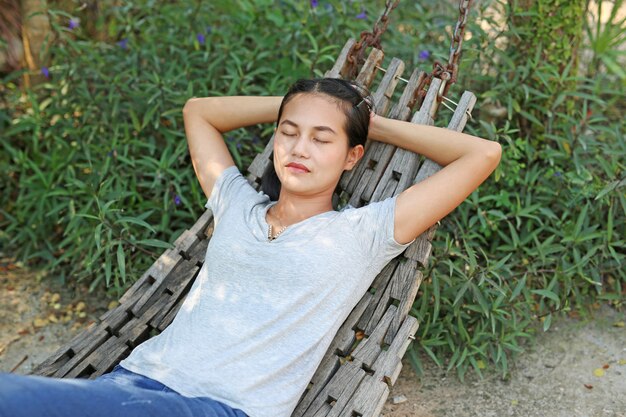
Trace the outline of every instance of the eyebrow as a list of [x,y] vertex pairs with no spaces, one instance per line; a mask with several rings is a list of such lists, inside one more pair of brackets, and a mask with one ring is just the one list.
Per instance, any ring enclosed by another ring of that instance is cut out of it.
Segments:
[[[319,131],[325,131],[330,132],[336,135],[337,134],[333,129],[328,126],[314,126],[313,129]],[[284,119],[280,124],[280,125],[287,124],[293,126],[297,128],[300,127],[295,123],[287,119]]]

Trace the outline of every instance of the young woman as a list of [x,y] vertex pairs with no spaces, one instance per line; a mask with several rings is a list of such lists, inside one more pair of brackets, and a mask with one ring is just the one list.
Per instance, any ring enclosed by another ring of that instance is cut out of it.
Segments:
[[[215,228],[201,270],[175,320],[163,333],[141,344],[110,373],[91,381],[5,375],[0,380],[0,416],[41,415],[127,416],[162,415],[289,417],[339,327],[386,263],[405,249],[416,237],[459,205],[497,166],[502,151],[499,144],[462,133],[390,119],[373,114],[368,100],[354,84],[334,78],[297,81],[284,97],[217,97],[190,99],[183,109],[186,132],[193,166],[215,218]],[[392,198],[355,209],[333,210],[332,195],[343,171],[352,169],[363,155],[367,137],[423,154],[445,167],[441,171]],[[263,179],[262,192],[256,192],[237,169],[221,134],[239,127],[276,121],[273,162]]]

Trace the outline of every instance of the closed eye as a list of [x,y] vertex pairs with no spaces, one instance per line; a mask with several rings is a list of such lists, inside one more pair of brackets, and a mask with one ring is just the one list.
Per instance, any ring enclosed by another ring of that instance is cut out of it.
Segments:
[[313,140],[319,143],[321,143],[326,144],[324,143],[329,143],[329,141],[325,141],[315,138]]

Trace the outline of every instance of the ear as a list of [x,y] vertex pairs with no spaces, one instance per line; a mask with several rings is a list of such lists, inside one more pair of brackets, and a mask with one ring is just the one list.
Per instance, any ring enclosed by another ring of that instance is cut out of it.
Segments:
[[362,157],[364,153],[364,147],[361,145],[357,145],[349,149],[348,153],[344,167],[344,170],[351,170],[358,162]]

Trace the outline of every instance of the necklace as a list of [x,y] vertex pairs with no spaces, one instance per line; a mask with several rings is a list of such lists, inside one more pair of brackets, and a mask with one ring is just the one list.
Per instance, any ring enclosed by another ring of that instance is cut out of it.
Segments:
[[287,227],[288,226],[284,226],[274,235],[272,235],[273,226],[270,224],[268,228],[268,241],[270,241],[270,242],[276,239]]
[[[273,233],[273,227],[270,223],[268,226],[268,241],[270,242],[276,239],[280,234],[284,232],[287,227],[288,226],[283,226],[274,236]],[[270,214],[269,212],[268,210],[268,214]],[[272,215],[272,217],[276,217],[274,216]]]

